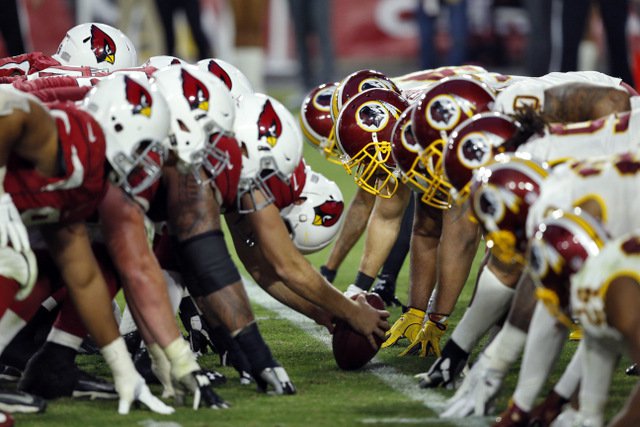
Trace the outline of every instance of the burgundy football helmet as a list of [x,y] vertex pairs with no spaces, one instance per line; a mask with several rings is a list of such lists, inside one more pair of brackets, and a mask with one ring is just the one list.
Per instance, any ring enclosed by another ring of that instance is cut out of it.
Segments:
[[459,204],[463,203],[469,195],[469,188],[472,176],[474,170],[489,163],[494,156],[502,152],[514,151],[503,143],[511,137],[520,129],[520,125],[516,120],[505,114],[494,112],[484,112],[476,115],[462,123],[450,134],[443,153],[443,163],[444,177],[451,185],[450,191],[453,200]]
[[[495,95],[492,89],[486,84],[469,75],[461,75],[442,79],[429,88],[420,98],[415,109],[412,114],[412,128],[415,139],[424,149],[423,157],[426,164],[434,165],[433,169],[428,169],[429,181],[439,183],[445,181],[442,163],[442,155],[447,138],[452,131],[461,123],[477,113],[488,111],[495,101]],[[431,194],[435,196],[440,193],[435,191]]]
[[516,263],[524,266],[524,258],[527,246],[526,221],[529,209],[539,195],[542,182],[549,174],[546,166],[525,158],[514,155],[501,154],[495,157],[490,164],[477,170],[472,180],[469,199],[472,213],[483,229],[488,246],[496,258],[505,264]]
[[369,89],[387,89],[400,94],[400,91],[396,84],[385,75],[378,71],[367,69],[363,69],[350,74],[341,81],[332,96],[331,103],[331,114],[334,121],[337,121],[338,116],[343,106],[353,97],[359,93]]
[[336,164],[341,164],[340,157],[340,153],[337,149],[334,134],[334,122],[331,113],[331,97],[340,83],[335,82],[320,85],[313,89],[308,93],[303,101],[300,112],[300,122],[302,130],[307,139],[313,147],[320,151],[329,162]]
[[391,156],[391,136],[395,124],[404,110],[409,106],[408,101],[396,92],[386,89],[370,89],[355,96],[343,107],[336,123],[336,140],[342,155],[343,166],[361,188],[370,193],[385,198],[391,197],[397,189],[398,183],[395,169],[396,165]]
[[417,143],[413,135],[412,128],[411,114],[417,105],[413,104],[405,110],[397,121],[392,133],[391,142],[391,151],[393,160],[400,170],[403,183],[407,184],[411,189],[420,195],[423,202],[433,207],[440,209],[447,209],[450,205],[449,200],[448,191],[440,191],[439,185],[447,185],[446,181],[434,182],[430,177],[434,174],[427,169],[437,167],[426,162],[422,155],[424,151],[421,146]]
[[536,295],[556,318],[569,328],[573,323],[569,318],[570,288],[570,279],[573,274],[579,271],[588,257],[597,255],[608,239],[608,235],[599,222],[577,207],[573,212],[553,211],[539,225],[530,242],[527,258],[531,274],[537,286]]

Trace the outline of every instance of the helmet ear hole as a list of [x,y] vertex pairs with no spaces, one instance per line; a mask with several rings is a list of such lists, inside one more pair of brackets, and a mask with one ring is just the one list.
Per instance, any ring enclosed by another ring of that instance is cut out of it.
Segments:
[[118,123],[114,125],[114,130],[118,133],[120,133],[123,129],[123,127],[121,123]]

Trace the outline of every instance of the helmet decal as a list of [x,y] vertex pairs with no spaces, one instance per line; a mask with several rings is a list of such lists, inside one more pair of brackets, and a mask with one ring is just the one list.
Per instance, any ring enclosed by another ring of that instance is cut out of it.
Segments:
[[362,92],[369,89],[377,89],[375,88],[384,89],[392,89],[391,85],[385,84],[385,81],[377,77],[367,78],[360,82],[358,89],[358,92]]
[[449,130],[459,123],[461,115],[461,108],[454,98],[450,95],[446,94],[435,96],[428,104],[426,110],[426,120],[433,129],[440,130]]
[[313,208],[315,215],[313,222],[314,226],[315,225],[326,227],[330,227],[336,224],[341,217],[344,207],[344,203],[341,201],[331,200],[327,200],[320,205]]
[[378,101],[368,101],[361,106],[356,113],[356,120],[359,127],[368,132],[378,132],[385,128],[389,121],[389,111]]
[[209,102],[210,96],[207,87],[199,80],[189,73],[186,69],[182,68],[181,73],[183,94],[190,106],[191,110],[199,109],[205,111],[209,111]]
[[331,99],[332,95],[336,88],[332,86],[329,86],[321,90],[316,93],[312,101],[315,108],[320,111],[330,111]]
[[151,96],[147,89],[142,86],[130,77],[126,76],[124,77],[125,87],[125,96],[128,102],[133,105],[133,114],[140,114],[148,118],[151,116],[151,108],[153,101]]
[[264,104],[261,112],[258,118],[258,140],[265,136],[268,143],[271,147],[275,146],[282,132],[282,123],[269,99]]
[[209,60],[207,67],[208,71],[210,72],[221,80],[230,91],[233,87],[233,83],[228,73],[214,60]]
[[632,237],[624,241],[621,246],[622,251],[626,254],[632,255],[636,255],[640,254],[640,237],[636,236],[632,236]]
[[411,120],[407,120],[402,125],[400,132],[400,139],[403,146],[409,151],[415,153],[422,151],[422,147],[420,146],[418,142],[415,138],[412,131],[412,125]]
[[471,169],[474,169],[487,163],[491,155],[491,150],[490,145],[486,138],[480,133],[473,132],[465,136],[458,147],[458,153],[462,164]]
[[116,46],[114,40],[96,25],[91,25],[91,35],[82,42],[86,42],[90,40],[91,48],[95,56],[98,63],[105,62],[111,64],[115,64]]

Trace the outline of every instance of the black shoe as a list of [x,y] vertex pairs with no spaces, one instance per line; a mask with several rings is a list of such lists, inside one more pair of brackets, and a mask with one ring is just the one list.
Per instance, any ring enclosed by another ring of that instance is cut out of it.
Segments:
[[108,382],[93,376],[79,369],[75,363],[75,350],[55,343],[47,342],[29,361],[17,386],[19,390],[47,399],[53,399],[63,397],[87,397],[91,399],[112,399],[118,397],[115,387]]
[[47,404],[46,400],[36,396],[18,391],[8,391],[0,390],[0,410],[9,413],[41,413],[45,411]]
[[22,372],[18,369],[11,366],[2,364],[0,367],[0,382],[16,382],[21,378]]
[[640,371],[637,364],[634,363],[625,370],[625,374],[629,376],[638,376],[640,375]]
[[152,362],[150,356],[146,347],[140,347],[135,353],[133,357],[134,365],[139,374],[144,378],[147,384],[160,384],[160,382],[154,373],[151,367]]
[[79,351],[80,354],[91,355],[93,355],[100,354],[100,350],[99,348],[93,339],[89,337],[88,337],[83,340],[81,347]]
[[136,330],[122,336],[124,340],[128,351],[133,358],[136,353],[141,347],[141,341],[140,333]]
[[380,278],[374,286],[371,291],[373,293],[377,293],[381,298],[384,302],[386,306],[393,306],[402,307],[403,312],[407,312],[407,307],[401,303],[395,295],[395,283],[391,281]]

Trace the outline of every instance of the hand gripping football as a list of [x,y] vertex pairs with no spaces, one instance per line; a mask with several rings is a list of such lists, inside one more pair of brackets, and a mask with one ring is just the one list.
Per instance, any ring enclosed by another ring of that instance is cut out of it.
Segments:
[[[336,323],[332,339],[332,346],[334,357],[339,368],[345,370],[355,370],[361,368],[375,356],[384,340],[375,336],[377,346],[374,350],[367,339],[364,335],[357,332],[345,321],[339,319]],[[385,310],[385,304],[377,293],[366,293],[365,296],[368,303],[376,309]],[[350,297],[355,300],[357,295]]]

